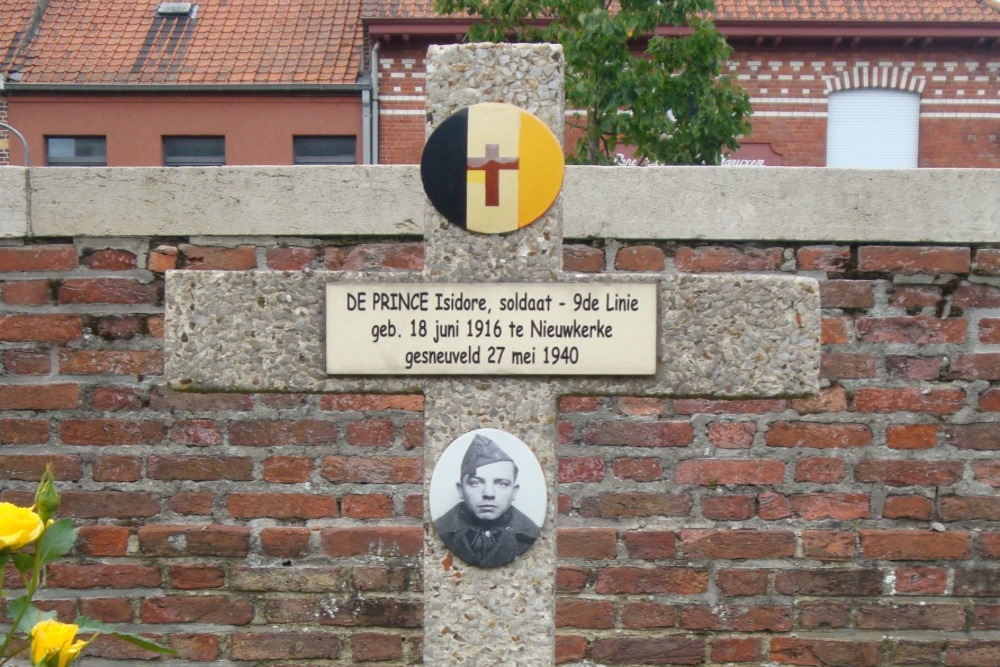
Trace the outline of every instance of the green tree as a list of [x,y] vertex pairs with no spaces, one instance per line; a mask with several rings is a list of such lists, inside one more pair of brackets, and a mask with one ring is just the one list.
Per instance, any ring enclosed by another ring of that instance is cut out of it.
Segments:
[[[746,94],[723,70],[732,51],[707,14],[714,8],[713,0],[468,0],[435,0],[435,10],[442,14],[464,13],[481,19],[468,33],[472,41],[498,41],[555,42],[563,44],[567,64],[566,95],[569,107],[586,111],[586,119],[569,125],[582,131],[574,157],[577,162],[600,164],[612,163],[617,142],[637,147],[635,156],[664,164],[719,164],[724,151],[738,148],[738,136],[749,132],[750,103]],[[656,35],[662,25],[682,28],[673,35]]]

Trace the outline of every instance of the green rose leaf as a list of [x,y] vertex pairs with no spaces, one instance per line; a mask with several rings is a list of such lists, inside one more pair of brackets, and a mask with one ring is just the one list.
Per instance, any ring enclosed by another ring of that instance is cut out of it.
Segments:
[[66,518],[54,522],[45,529],[36,546],[42,563],[45,564],[50,563],[67,554],[74,546],[77,533],[70,519]]
[[146,650],[162,654],[173,655],[177,652],[154,641],[131,633],[123,632],[103,622],[85,617],[78,617],[75,622],[79,627],[78,634],[89,633],[104,634],[114,636],[135,646]]

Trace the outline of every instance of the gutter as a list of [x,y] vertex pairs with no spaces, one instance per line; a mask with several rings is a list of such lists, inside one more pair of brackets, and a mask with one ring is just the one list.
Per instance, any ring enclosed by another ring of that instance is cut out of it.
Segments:
[[370,88],[368,83],[335,84],[79,84],[57,83],[28,83],[7,81],[5,87],[7,92],[42,92],[83,94],[92,93],[155,93],[159,94],[182,93],[359,93]]

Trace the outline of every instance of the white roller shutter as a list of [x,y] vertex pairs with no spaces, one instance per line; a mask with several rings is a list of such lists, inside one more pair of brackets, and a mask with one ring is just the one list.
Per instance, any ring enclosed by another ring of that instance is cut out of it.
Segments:
[[918,166],[918,147],[920,99],[919,94],[898,90],[870,88],[831,92],[828,101],[827,167],[914,168]]

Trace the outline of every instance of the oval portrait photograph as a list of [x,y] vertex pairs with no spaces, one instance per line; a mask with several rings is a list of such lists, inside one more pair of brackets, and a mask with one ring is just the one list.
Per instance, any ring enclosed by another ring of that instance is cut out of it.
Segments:
[[445,449],[434,468],[429,489],[430,515],[440,538],[453,554],[468,564],[485,568],[494,568],[508,564],[528,550],[536,540],[544,523],[547,504],[546,484],[541,467],[530,448],[512,434],[496,429],[476,429],[460,436]]

